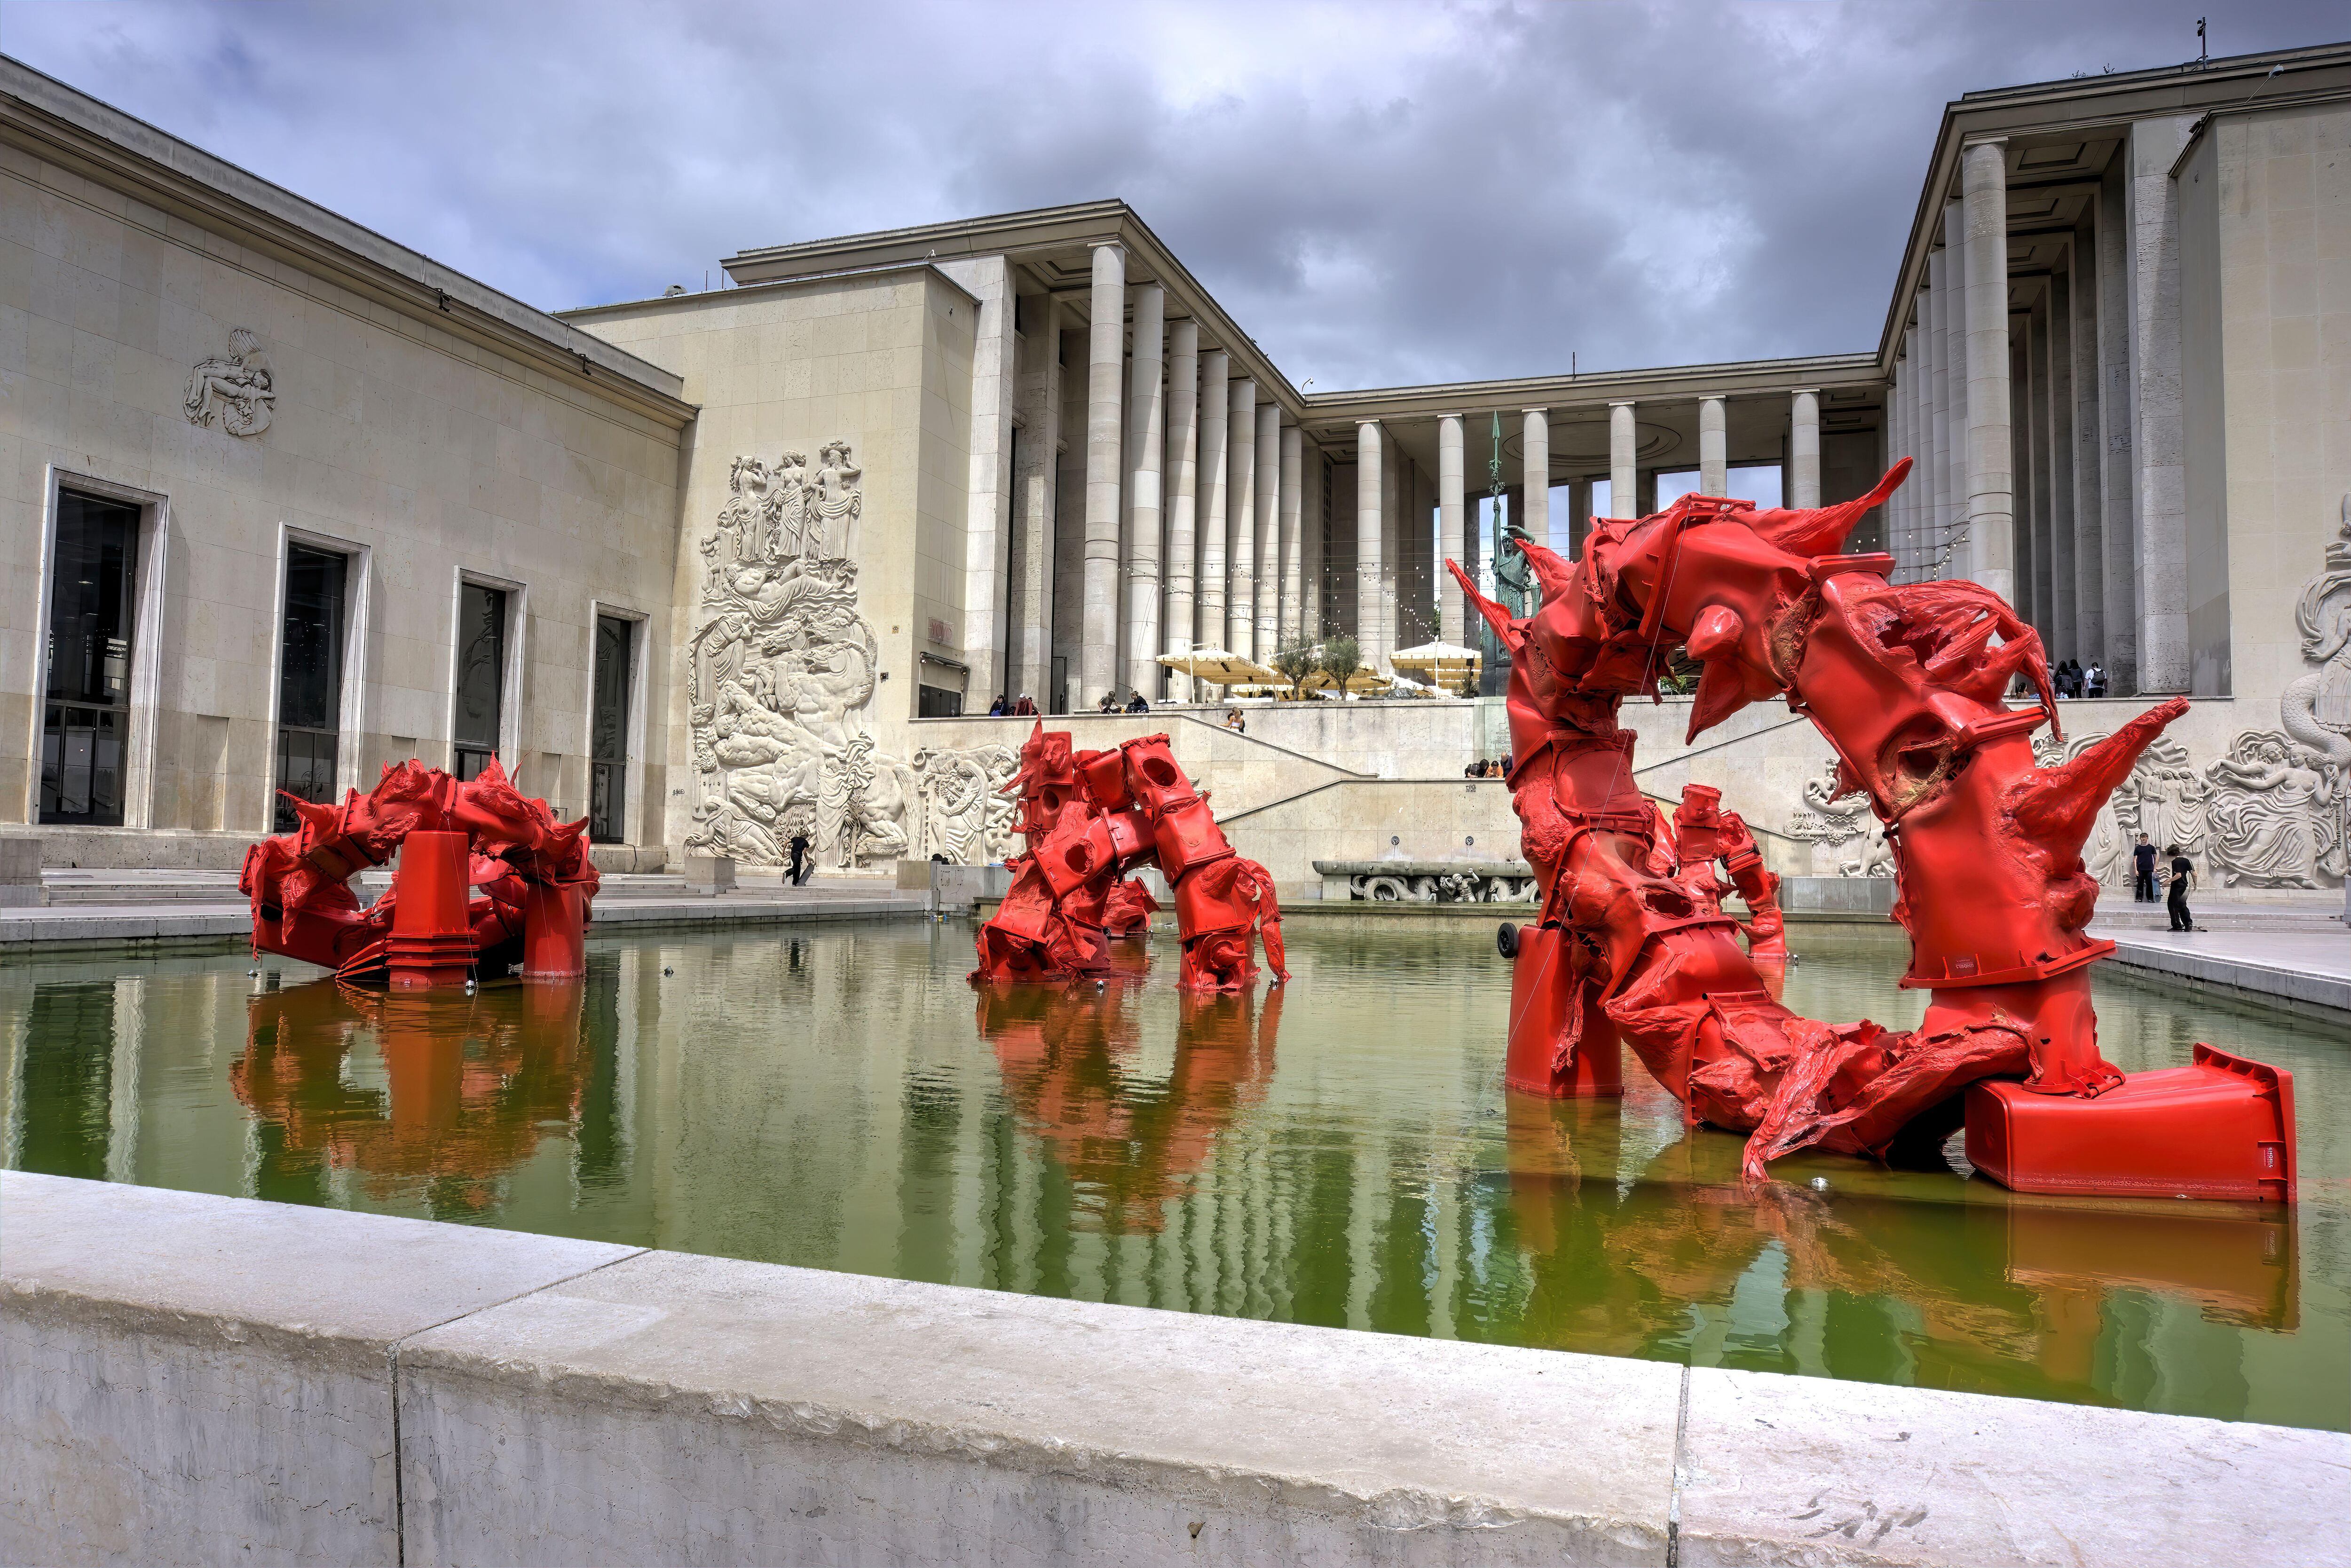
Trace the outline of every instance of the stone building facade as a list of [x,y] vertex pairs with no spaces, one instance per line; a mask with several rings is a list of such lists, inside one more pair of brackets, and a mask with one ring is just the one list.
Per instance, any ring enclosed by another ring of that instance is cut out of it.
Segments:
[[[226,864],[276,818],[273,793],[364,787],[389,759],[476,768],[492,754],[568,815],[590,815],[607,864],[650,867],[688,847],[767,862],[804,832],[829,865],[1002,853],[1008,819],[996,795],[1025,724],[980,717],[998,694],[1058,713],[1139,691],[1162,707],[1197,696],[1158,659],[1209,646],[1265,659],[1288,641],[1348,634],[1375,667],[1414,643],[1476,641],[1479,625],[1438,564],[1450,555],[1507,589],[1512,532],[1573,549],[1593,516],[1642,512],[1683,488],[1819,504],[1858,495],[1896,456],[1917,474],[1853,546],[1889,551],[1900,576],[1971,575],[2013,598],[2053,653],[2108,672],[2110,700],[2068,705],[2066,749],[2173,691],[2197,703],[2119,800],[2109,833],[2181,837],[2220,882],[2254,888],[2340,884],[2351,737],[2351,46],[1970,94],[1946,108],[1878,345],[1854,354],[1412,387],[1301,393],[1131,208],[1115,200],[749,250],[725,259],[726,287],[547,316],[21,67],[0,59],[0,542],[21,589],[0,608],[0,821],[35,825],[53,862]],[[1458,763],[1502,749],[1490,695],[1265,715],[1245,740],[1157,713],[1237,817],[1236,839],[1302,889],[1312,860],[1487,858],[1515,840],[1501,791],[1464,787]],[[1782,713],[1683,746],[1673,704],[1642,725],[1645,786],[1723,780],[1783,870],[1873,875],[1885,854],[1823,781],[1823,744]]]

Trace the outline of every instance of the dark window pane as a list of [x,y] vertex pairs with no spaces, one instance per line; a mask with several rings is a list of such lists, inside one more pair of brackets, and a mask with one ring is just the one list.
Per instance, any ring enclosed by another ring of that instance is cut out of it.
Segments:
[[494,750],[464,747],[456,747],[455,774],[461,781],[469,781],[482,775],[495,756]]
[[139,511],[136,507],[68,491],[60,495],[51,589],[50,653],[47,695],[53,699],[114,706],[127,705],[131,628],[132,582]]
[[281,643],[280,723],[333,732],[339,726],[347,557],[296,545],[288,554]]
[[123,714],[115,709],[89,705],[51,703],[44,706],[40,814],[44,822],[119,826],[122,821]]
[[495,753],[499,744],[507,597],[504,591],[465,582],[462,587],[458,632],[458,664],[454,737],[461,752]]
[[932,717],[961,716],[963,709],[963,693],[924,684],[918,687],[918,716]]
[[278,794],[276,798],[276,831],[294,831],[299,823],[286,796],[289,794],[313,803],[330,804],[336,799],[336,768],[339,753],[339,737],[332,732],[281,726],[278,733],[277,765]]
[[114,825],[122,823],[124,711],[128,704],[132,629],[132,586],[139,515],[137,507],[65,491],[60,495],[51,585],[48,665],[41,753],[40,818],[43,821]]
[[624,840],[626,755],[632,622],[616,617],[598,616],[596,627],[591,717],[590,832],[593,841],[617,842]]

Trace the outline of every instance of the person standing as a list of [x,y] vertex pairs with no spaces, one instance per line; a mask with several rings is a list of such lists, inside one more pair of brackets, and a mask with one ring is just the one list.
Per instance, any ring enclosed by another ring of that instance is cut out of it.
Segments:
[[2147,833],[2141,832],[2133,852],[2134,864],[2134,902],[2156,902],[2156,868],[2158,854]]
[[2168,905],[2171,932],[2192,932],[2196,929],[2186,899],[2194,881],[2194,869],[2177,843],[2168,846],[2170,877],[2168,888]]
[[810,843],[804,831],[796,831],[789,842],[789,862],[788,878],[792,886],[803,886],[806,879],[806,861]]

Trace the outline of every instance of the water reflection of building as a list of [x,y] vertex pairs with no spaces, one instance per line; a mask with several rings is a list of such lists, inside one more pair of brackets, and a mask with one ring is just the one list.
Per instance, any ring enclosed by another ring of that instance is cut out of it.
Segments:
[[1074,1186],[1079,1221],[1116,1233],[1161,1229],[1167,1200],[1186,1193],[1212,1153],[1217,1136],[1241,1109],[1259,1099],[1272,1067],[1284,992],[1181,996],[1174,1059],[1164,1077],[1143,1067],[1139,1023],[1126,987],[983,987],[977,999],[977,1031],[994,1051],[1008,1099],[1024,1128],[1042,1140]]
[[248,1003],[247,1049],[230,1069],[231,1086],[253,1116],[260,1148],[257,1196],[321,1200],[330,1172],[350,1171],[376,1202],[419,1186],[437,1213],[480,1214],[496,1206],[497,1183],[552,1134],[569,1137],[578,1124],[590,1061],[582,1048],[583,985],[538,982],[486,986],[474,995],[356,990],[322,979],[255,995]]
[[[1647,1155],[1620,1157],[1624,1121],[1611,1107],[1511,1096],[1508,1113],[1513,1239],[1530,1260],[1523,1324],[1532,1341],[1569,1348],[1892,1382],[2107,1402],[2154,1364],[2154,1335],[2190,1336],[2196,1320],[2216,1328],[2295,1329],[2301,1315],[2294,1217],[2252,1206],[2201,1206],[2190,1216],[2125,1201],[2041,1199],[1941,1183],[1938,1191],[1907,1190],[1903,1173],[1887,1173],[1870,1189],[1823,1196],[1786,1181],[1750,1189],[1739,1180],[1740,1139],[1700,1133]],[[2220,1350],[2224,1331],[2197,1361],[2206,1377],[2242,1379]]]

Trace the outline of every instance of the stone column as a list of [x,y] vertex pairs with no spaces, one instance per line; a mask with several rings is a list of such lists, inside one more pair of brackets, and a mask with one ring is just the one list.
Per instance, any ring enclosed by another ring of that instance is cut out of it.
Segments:
[[2130,273],[2128,295],[2134,422],[2131,447],[2136,459],[2137,674],[2140,695],[2187,693],[2192,683],[2188,635],[2187,515],[2181,346],[2180,226],[2177,188],[2169,176],[2196,117],[2180,116],[2132,121],[2124,153],[2128,162],[2126,194]]
[[2104,558],[2105,618],[2110,695],[2127,696],[2138,694],[2137,591],[2138,537],[2135,522],[2137,472],[2133,444],[2129,241],[2126,158],[2112,160],[2102,182],[2096,209],[2096,259],[2100,382],[2101,534]]
[[1374,670],[1382,670],[1387,650],[1381,646],[1383,561],[1382,555],[1383,430],[1377,420],[1359,421],[1356,473],[1356,596],[1359,654],[1362,664]]
[[1197,512],[1198,565],[1196,585],[1196,646],[1219,646],[1226,635],[1227,574],[1226,535],[1228,492],[1229,357],[1223,350],[1212,350],[1202,355],[1199,393],[1199,492],[1203,499]]
[[1580,556],[1588,535],[1593,510],[1593,481],[1587,477],[1571,480],[1568,525],[1565,552],[1572,559]]
[[1164,423],[1165,417],[1162,347],[1165,308],[1165,290],[1156,283],[1138,286],[1134,297],[1127,442],[1128,484],[1126,525],[1128,591],[1126,685],[1154,700],[1161,696],[1163,666],[1159,665],[1162,566]]
[[1030,695],[1042,712],[1049,702],[1053,635],[1060,433],[1061,427],[1063,387],[1059,345],[1064,317],[1061,302],[1049,294],[1026,296],[1021,308],[1029,327],[1020,340],[1020,366],[1017,392],[1019,425],[1014,436],[1013,516],[1009,574],[1010,669],[1007,684],[1014,695]]
[[1821,435],[1818,389],[1797,389],[1792,392],[1788,497],[1785,504],[1795,508],[1814,508],[1820,506]]
[[1966,377],[1967,392],[1967,519],[1974,580],[2012,603],[2017,589],[2014,563],[2015,515],[2010,361],[2004,140],[1970,142],[1961,153],[1965,232]]
[[1699,399],[1698,413],[1699,493],[1718,497],[1727,495],[1727,421],[1724,397],[1709,394]]
[[1970,579],[1974,561],[1967,538],[1967,384],[1965,371],[1966,230],[1963,203],[1948,200],[1944,211],[1945,284],[1938,319],[1943,330],[1936,359],[1938,381],[1935,442],[1938,508],[1935,543],[1938,559],[1949,554],[1949,564],[1938,575]]
[[1323,455],[1319,444],[1301,440],[1302,479],[1301,499],[1301,633],[1311,642],[1319,642],[1324,634],[1324,547],[1325,472]]
[[1639,517],[1638,442],[1635,403],[1628,401],[1610,403],[1611,515],[1622,519]]
[[1302,432],[1294,424],[1280,429],[1279,559],[1280,563],[1280,581],[1276,632],[1276,648],[1304,636],[1302,615],[1304,557],[1302,528],[1304,515],[1301,489],[1304,480],[1305,455]]
[[1953,537],[1965,517],[1953,476],[1954,423],[1950,416],[1950,395],[1957,380],[1952,350],[1964,340],[1952,328],[1953,306],[1959,298],[1950,273],[1957,246],[1948,244],[1930,252],[1926,268],[1928,285],[1920,296],[1921,407],[1917,481],[1922,506],[1920,546],[1931,577],[1963,576],[1965,568],[1953,557]]
[[969,711],[984,712],[990,698],[1006,690],[1009,655],[1008,604],[1013,596],[1008,579],[1014,523],[1012,465],[1019,365],[1016,296],[1007,258],[998,254],[942,263],[940,267],[979,301],[973,357],[962,645],[969,671],[966,701]]
[[[1915,329],[1906,323],[1902,330],[1902,348],[1896,354],[1893,375],[1881,407],[1881,470],[1912,452],[1907,437],[1907,410],[1914,371],[1909,356]],[[1886,507],[1887,548],[1897,559],[1892,580],[1897,582],[1911,580],[1915,576],[1908,531],[1908,494],[1914,487],[1915,480],[1897,490]]]
[[2105,618],[2104,520],[2101,479],[2102,422],[2097,348],[2098,280],[2095,270],[2095,217],[2075,230],[2073,272],[2069,281],[2071,379],[2074,401],[2072,435],[2077,637],[2085,662],[2108,662]]
[[1085,466],[1084,552],[1081,580],[1083,603],[1079,666],[1079,701],[1090,706],[1118,685],[1120,534],[1125,318],[1124,253],[1121,246],[1106,242],[1092,246]]
[[[1193,645],[1196,562],[1196,486],[1199,449],[1198,324],[1189,317],[1174,321],[1168,331],[1165,480],[1166,498],[1166,589],[1161,651],[1170,655],[1186,653]],[[1193,695],[1190,677],[1170,671],[1166,689],[1169,700],[1190,701]]]
[[2048,494],[2046,526],[2049,530],[2053,586],[2050,615],[2057,631],[2057,645],[2053,654],[2086,664],[2076,612],[2077,599],[2072,433],[2071,280],[2061,271],[2050,278],[2049,308],[2039,371],[2045,383],[2042,396],[2045,415]]
[[1254,600],[1254,657],[1262,663],[1269,661],[1279,645],[1279,610],[1282,567],[1278,520],[1281,497],[1282,451],[1280,404],[1270,395],[1258,404],[1256,414],[1256,573]]
[[[1440,415],[1437,436],[1440,535],[1450,549],[1458,549],[1468,526],[1465,491],[1463,421],[1458,414]],[[1468,612],[1467,600],[1449,572],[1437,585],[1440,640],[1459,645],[1465,639]],[[1461,563],[1466,570],[1475,572],[1474,561],[1464,555]]]
[[1256,392],[1254,381],[1238,376],[1230,382],[1228,433],[1227,536],[1228,577],[1225,645],[1242,658],[1254,657]]
[[1540,407],[1523,411],[1523,484],[1525,518],[1523,524],[1528,537],[1543,546],[1551,545],[1549,513],[1550,470],[1547,412]]

